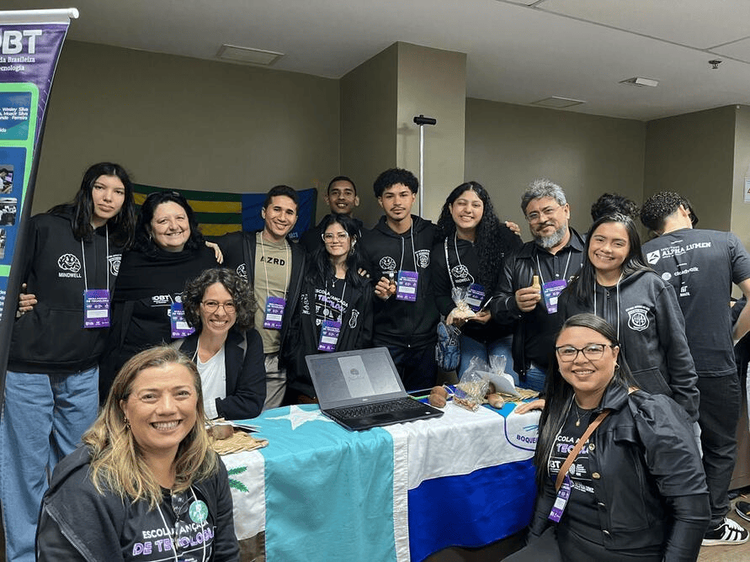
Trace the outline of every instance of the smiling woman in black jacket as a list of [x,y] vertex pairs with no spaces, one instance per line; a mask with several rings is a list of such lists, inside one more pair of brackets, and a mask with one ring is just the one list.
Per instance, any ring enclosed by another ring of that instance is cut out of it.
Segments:
[[[539,424],[540,432],[535,455],[539,493],[531,526],[529,546],[507,560],[555,560],[543,548],[559,549],[562,559],[580,562],[625,562],[696,561],[709,519],[708,491],[696,440],[686,412],[671,399],[663,395],[651,395],[637,388],[620,351],[615,330],[605,321],[589,312],[568,318],[556,339],[554,362],[545,387],[547,399]],[[585,439],[579,452],[573,447]]]
[[183,293],[183,303],[187,322],[197,330],[185,339],[176,340],[173,344],[195,362],[201,377],[205,410],[208,418],[222,417],[231,420],[239,420],[257,417],[261,413],[266,395],[264,358],[261,337],[253,327],[253,318],[256,308],[252,288],[232,270],[215,268],[205,271],[196,278],[188,282]]

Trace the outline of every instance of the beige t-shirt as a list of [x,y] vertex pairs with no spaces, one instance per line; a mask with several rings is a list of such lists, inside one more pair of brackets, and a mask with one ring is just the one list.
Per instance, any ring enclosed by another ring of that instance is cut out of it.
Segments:
[[262,338],[264,354],[277,353],[280,347],[280,330],[264,328],[266,301],[269,296],[280,297],[286,299],[291,275],[292,259],[291,249],[286,239],[279,243],[275,243],[262,239],[262,231],[256,234],[256,255],[254,267],[254,292],[258,307],[255,316],[255,326]]

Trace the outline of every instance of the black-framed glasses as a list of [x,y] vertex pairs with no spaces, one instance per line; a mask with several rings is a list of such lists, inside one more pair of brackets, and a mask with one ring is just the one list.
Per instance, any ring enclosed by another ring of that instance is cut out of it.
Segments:
[[213,313],[217,311],[219,307],[222,307],[227,314],[235,313],[236,309],[236,304],[233,302],[220,303],[216,301],[211,300],[207,301],[202,301],[201,305],[202,304],[207,313]]
[[322,233],[322,239],[326,242],[332,242],[335,240],[342,242],[346,241],[349,237],[349,234],[346,232],[339,232],[337,233]]
[[571,345],[565,345],[556,347],[555,350],[561,362],[571,362],[575,361],[579,353],[583,353],[584,357],[591,361],[595,361],[601,359],[607,347],[616,347],[612,344],[589,343],[581,349],[577,348]]

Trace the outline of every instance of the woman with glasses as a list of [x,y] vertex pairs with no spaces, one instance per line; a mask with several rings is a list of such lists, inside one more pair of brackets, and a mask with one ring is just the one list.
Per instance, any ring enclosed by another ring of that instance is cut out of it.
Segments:
[[373,318],[372,305],[373,290],[369,278],[359,274],[363,264],[358,245],[358,224],[352,219],[344,215],[330,214],[321,223],[323,245],[316,249],[310,258],[301,293],[299,305],[291,327],[290,341],[296,341],[298,345],[290,347],[288,360],[292,377],[288,382],[287,401],[293,403],[302,403],[314,401],[316,396],[305,360],[306,355],[328,352],[347,351],[369,347],[371,343]]
[[[474,181],[460,184],[449,194],[443,207],[437,224],[440,234],[440,242],[432,249],[431,262],[437,306],[447,323],[461,328],[460,346],[461,358],[457,373],[460,378],[467,369],[472,358],[477,357],[488,363],[490,355],[506,356],[506,371],[518,381],[518,377],[512,368],[513,363],[511,350],[514,325],[501,326],[493,321],[490,310],[482,306],[493,293],[503,269],[505,256],[519,249],[523,244],[520,238],[498,220],[488,193],[482,185]],[[460,314],[453,296],[454,288],[466,292],[467,303],[475,314],[469,317]]]
[[239,562],[239,550],[234,528],[232,499],[226,467],[211,447],[211,439],[206,430],[200,377],[194,364],[183,353],[168,347],[156,347],[135,355],[122,368],[95,423],[83,436],[83,445],[59,463],[52,477],[50,488],[43,500],[37,535],[37,560],[41,562],[76,561],[114,561],[187,560],[207,562]]
[[640,240],[633,220],[625,215],[615,214],[600,218],[590,227],[585,246],[585,258],[578,276],[560,295],[558,312],[563,319],[582,312],[591,312],[603,318],[615,327],[618,338],[622,345],[621,353],[627,360],[638,386],[652,394],[667,394],[683,407],[693,421],[697,420],[699,394],[696,386],[697,377],[685,334],[684,319],[673,288],[645,264],[642,257]]
[[233,271],[221,268],[213,268],[205,271],[186,284],[182,297],[186,320],[195,329],[194,333],[171,344],[195,361],[201,377],[205,413],[209,419],[220,417],[230,420],[239,420],[257,417],[261,413],[266,394],[264,358],[261,337],[253,327],[255,305],[253,293],[248,284]]
[[591,312],[567,318],[555,341],[555,353],[546,389],[547,401],[539,423],[540,432],[534,459],[539,490],[526,548],[506,559],[510,562],[566,560],[580,562],[629,562],[696,561],[709,519],[708,491],[696,441],[686,412],[666,396],[650,394],[638,388],[623,357],[615,328]]
[[214,251],[206,246],[193,211],[186,199],[180,193],[173,191],[152,192],[141,206],[135,231],[135,240],[131,250],[124,253],[113,295],[112,325],[100,366],[100,399],[103,403],[118,370],[129,358],[146,348],[186,336],[193,331],[184,320],[181,297],[186,280],[194,278],[205,269],[216,267],[217,259]]

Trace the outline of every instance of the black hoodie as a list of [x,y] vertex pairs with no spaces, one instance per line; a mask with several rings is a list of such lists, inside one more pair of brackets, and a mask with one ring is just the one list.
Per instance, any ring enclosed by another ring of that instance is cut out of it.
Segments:
[[89,241],[75,240],[70,216],[45,213],[33,217],[29,222],[27,243],[22,270],[28,292],[36,295],[38,302],[33,309],[15,320],[9,357],[8,370],[17,372],[67,375],[89,369],[97,365],[107,336],[107,328],[84,328],[83,294],[87,284],[89,289],[113,289],[120,264],[122,249],[110,239],[107,251],[106,227],[98,228]]
[[373,229],[363,232],[362,242],[369,271],[375,285],[382,276],[388,277],[388,271],[397,274],[401,270],[418,272],[417,298],[415,302],[397,300],[394,295],[384,301],[376,296],[373,300],[374,315],[373,330],[373,346],[386,346],[418,348],[436,344],[436,328],[440,318],[435,300],[429,267],[431,251],[437,236],[435,224],[412,214],[412,228],[403,234],[397,234],[388,227],[384,215]]

